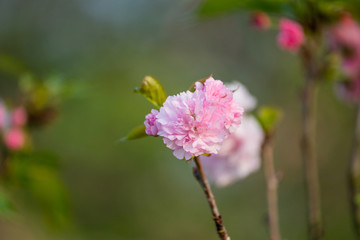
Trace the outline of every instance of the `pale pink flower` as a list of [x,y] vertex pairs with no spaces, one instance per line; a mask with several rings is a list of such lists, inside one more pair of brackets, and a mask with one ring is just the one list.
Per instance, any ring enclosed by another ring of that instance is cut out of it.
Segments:
[[13,110],[11,114],[11,122],[13,126],[21,127],[25,125],[27,122],[27,113],[24,107],[18,107]]
[[266,13],[259,11],[255,11],[257,12],[253,12],[250,19],[252,25],[258,29],[261,30],[266,30],[270,28],[271,22],[270,18],[269,17]]
[[360,27],[352,17],[348,14],[344,14],[342,18],[339,23],[332,27],[330,33],[330,37],[331,43],[335,49],[340,51],[343,59],[343,63],[342,63],[344,71],[348,76],[352,78],[356,78],[360,77]]
[[196,88],[194,92],[187,91],[174,96],[169,96],[164,103],[156,117],[156,126],[158,129],[158,135],[163,137],[163,140],[167,147],[174,150],[173,155],[179,159],[190,159],[194,156],[198,156],[204,154],[216,154],[220,148],[221,144],[230,133],[231,129],[237,128],[240,125],[243,112],[242,106],[233,99],[233,93],[228,89],[224,85],[220,80],[215,80],[210,76],[203,85],[199,82],[196,83]]
[[225,84],[227,88],[231,90],[233,92],[233,96],[234,100],[241,104],[241,106],[246,110],[244,111],[249,111],[253,110],[256,106],[257,105],[257,101],[255,97],[252,96],[244,85],[237,81],[233,81],[233,82]]
[[157,136],[158,132],[158,129],[156,125],[156,120],[157,114],[160,112],[156,111],[158,110],[152,109],[150,114],[146,115],[144,124],[145,124],[146,129],[145,130],[146,134],[153,136]]
[[289,51],[296,52],[299,48],[304,42],[305,39],[303,30],[301,25],[298,23],[294,21],[285,18],[281,18],[279,24],[279,31],[277,39],[279,46],[284,49]]
[[5,133],[4,138],[4,142],[5,144],[10,150],[17,151],[23,148],[25,143],[25,134],[22,129],[18,128],[12,128]]
[[342,100],[349,103],[355,103],[359,102],[360,96],[360,78],[358,78],[356,79],[347,81],[337,82],[335,85],[335,91],[338,97]]
[[210,156],[199,156],[205,172],[209,179],[218,186],[221,187],[228,185],[238,180],[246,177],[260,168],[261,162],[261,147],[264,137],[263,130],[255,118],[250,116],[244,116],[242,123],[234,133],[229,136],[222,144],[221,148],[218,154],[214,154]]

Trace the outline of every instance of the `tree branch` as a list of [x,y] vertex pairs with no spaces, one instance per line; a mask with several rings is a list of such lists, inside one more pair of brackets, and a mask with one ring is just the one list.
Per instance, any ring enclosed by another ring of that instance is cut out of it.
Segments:
[[212,192],[210,186],[206,177],[203,170],[199,157],[195,157],[194,160],[196,165],[197,166],[193,168],[193,173],[195,177],[201,186],[205,194],[211,210],[216,227],[217,232],[221,240],[230,240],[230,238],[227,232],[223,223],[222,218],[218,210],[213,193]]
[[317,82],[319,79],[319,65],[314,55],[316,52],[316,48],[315,43],[308,39],[308,43],[302,48],[301,55],[305,72],[305,83],[301,100],[302,108],[302,126],[301,149],[305,172],[305,181],[307,190],[308,206],[308,221],[310,237],[311,239],[316,240],[320,239],[323,235],[322,215],[321,211],[320,188],[318,172],[318,168],[315,149],[316,149],[315,137],[316,135],[316,104]]
[[281,236],[279,227],[278,204],[278,191],[277,193],[278,185],[278,181],[274,165],[273,152],[274,152],[273,147],[273,137],[269,135],[265,137],[263,144],[263,152],[264,174],[266,179],[267,189],[267,194],[268,214],[269,228],[270,240],[280,240]]
[[349,162],[348,169],[349,196],[349,198],[351,209],[351,213],[353,221],[353,225],[355,229],[357,235],[357,239],[360,239],[360,205],[359,201],[360,193],[360,101],[357,105],[357,111],[355,121],[354,142],[352,155]]

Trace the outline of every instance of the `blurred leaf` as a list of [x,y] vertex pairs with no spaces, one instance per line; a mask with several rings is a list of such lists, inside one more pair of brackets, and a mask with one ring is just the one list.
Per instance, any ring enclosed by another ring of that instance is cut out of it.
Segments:
[[207,79],[213,76],[213,74],[211,74],[211,75],[205,78],[199,79],[201,80],[196,81],[190,86],[188,90],[192,92],[196,91],[195,90],[195,86],[196,82],[200,82],[200,83],[204,84]]
[[11,214],[15,209],[9,197],[6,192],[2,189],[0,189],[0,215],[5,216]]
[[10,177],[9,182],[10,186],[14,186],[17,187],[24,192],[29,199],[26,200],[34,203],[36,207],[40,210],[50,226],[60,228],[66,227],[69,223],[70,219],[70,211],[68,195],[63,183],[57,173],[57,168],[54,163],[54,159],[51,157],[46,161],[48,154],[37,154],[32,155],[30,154],[18,154],[13,157],[9,163]]
[[125,137],[121,139],[121,141],[132,140],[140,138],[147,136],[148,136],[145,131],[145,125],[141,125],[135,128]]
[[35,152],[30,152],[32,153],[26,152],[20,152],[15,154],[14,157],[20,159],[24,165],[32,164],[36,164],[46,166],[50,168],[57,169],[59,166],[59,159],[57,155],[53,153],[45,151],[37,151]]
[[10,56],[4,55],[0,55],[0,71],[13,76],[18,77],[28,72],[29,72],[29,70],[23,63],[16,59]]
[[272,133],[275,129],[277,125],[281,119],[283,115],[282,111],[278,108],[274,107],[262,106],[257,112],[256,116],[260,124],[265,132],[269,134],[270,133]]
[[225,0],[221,1],[217,0],[205,0],[203,4],[201,4],[199,11],[200,15],[204,16],[213,15],[236,11],[241,9],[254,10],[260,10],[266,12],[280,12],[284,6],[285,6],[291,2],[288,0]]
[[153,104],[157,107],[160,108],[165,101],[166,99],[166,94],[163,87],[159,82],[159,81],[154,78],[150,76],[145,76],[145,77],[141,84],[140,88],[135,88],[135,92],[139,93],[144,96]]

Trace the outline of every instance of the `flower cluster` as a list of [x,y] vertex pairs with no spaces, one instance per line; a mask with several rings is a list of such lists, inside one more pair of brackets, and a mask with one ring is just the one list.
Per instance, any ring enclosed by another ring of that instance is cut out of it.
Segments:
[[359,101],[360,93],[360,27],[352,17],[348,14],[344,14],[340,21],[336,25],[331,28],[330,33],[330,41],[332,48],[340,53],[342,60],[342,68],[346,78],[348,78],[344,81],[340,82],[335,85],[336,86],[335,90],[340,99],[351,103]]
[[159,112],[154,110],[146,116],[145,124],[146,128],[146,133],[150,135],[163,137],[163,140],[167,147],[174,150],[173,155],[179,159],[184,159],[188,160],[195,156],[199,156],[203,154],[217,154],[223,141],[230,135],[230,133],[240,125],[243,113],[243,109],[238,102],[234,99],[232,91],[225,87],[222,81],[210,77],[203,83],[197,82],[195,88],[195,92],[186,91],[174,96],[169,96],[164,103]]
[[27,122],[27,113],[23,107],[18,107],[12,110],[13,111],[8,111],[4,103],[0,101],[0,131],[3,136],[3,141],[5,145],[9,150],[13,151],[17,151],[22,149],[25,145],[26,135],[23,129]]
[[[201,161],[204,169],[210,180],[220,187],[228,185],[239,179],[244,178],[254,171],[258,170],[261,164],[261,146],[263,142],[264,136],[263,130],[256,119],[249,115],[244,115],[242,123],[222,144],[219,153],[208,156],[201,156]],[[234,89],[234,99],[244,106],[245,111],[249,111],[255,108],[256,104],[256,100],[247,90],[244,86],[237,82],[227,85],[230,89]]]

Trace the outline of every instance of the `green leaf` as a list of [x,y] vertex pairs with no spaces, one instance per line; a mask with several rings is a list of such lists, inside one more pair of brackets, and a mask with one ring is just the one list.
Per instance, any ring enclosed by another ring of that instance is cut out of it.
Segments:
[[282,111],[278,108],[275,107],[263,106],[257,112],[256,116],[265,133],[270,134],[274,131],[277,125],[280,121],[281,120],[283,115]]
[[207,79],[213,76],[213,74],[211,74],[211,75],[205,78],[199,79],[201,80],[196,81],[190,86],[188,90],[192,92],[196,91],[195,90],[195,86],[196,82],[200,82],[200,83],[204,84]]
[[252,10],[261,10],[267,12],[279,12],[287,5],[291,2],[288,0],[225,0],[221,1],[217,0],[207,0],[199,7],[199,14],[203,16],[215,15],[224,13],[231,12],[243,9]]
[[140,138],[147,136],[148,136],[145,131],[145,125],[141,125],[135,128],[125,137],[121,139],[121,141],[132,140]]
[[0,215],[5,216],[6,216],[14,212],[15,209],[9,197],[6,192],[2,189],[0,189]]
[[159,82],[159,81],[154,78],[150,76],[145,76],[145,77],[141,84],[140,88],[136,88],[135,91],[136,92],[141,94],[153,104],[157,107],[160,108],[165,101],[166,99],[166,95],[165,91],[163,87]]

